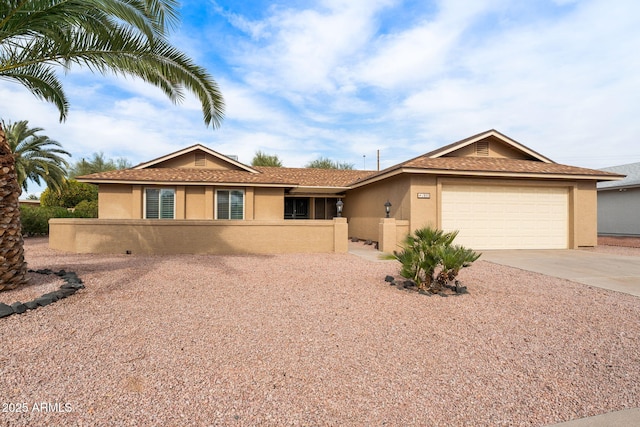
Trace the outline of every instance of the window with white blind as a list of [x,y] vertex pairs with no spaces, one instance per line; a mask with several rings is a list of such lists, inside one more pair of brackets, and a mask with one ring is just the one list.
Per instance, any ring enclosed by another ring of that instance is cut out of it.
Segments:
[[223,219],[240,220],[244,219],[244,190],[217,190],[216,195],[216,218],[221,220]]
[[147,188],[145,191],[145,219],[174,219],[175,215],[175,193],[174,189],[156,188]]

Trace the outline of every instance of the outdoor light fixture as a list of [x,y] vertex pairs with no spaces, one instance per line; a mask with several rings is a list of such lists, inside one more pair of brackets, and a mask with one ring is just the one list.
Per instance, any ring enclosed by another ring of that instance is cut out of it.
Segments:
[[386,213],[386,218],[389,218],[390,216],[390,209],[392,205],[388,199],[387,202],[384,204]]
[[337,217],[341,217],[342,215],[342,211],[344,204],[340,198],[336,203],[337,213]]

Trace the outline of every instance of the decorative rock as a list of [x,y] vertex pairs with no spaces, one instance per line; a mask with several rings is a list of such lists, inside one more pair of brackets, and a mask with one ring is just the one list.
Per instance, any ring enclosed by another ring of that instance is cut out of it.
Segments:
[[0,318],[6,317],[15,313],[12,307],[6,304],[2,303],[0,303]]
[[26,305],[18,301],[12,304],[11,305],[12,308],[15,314],[21,314],[27,311],[27,309]]
[[51,292],[44,294],[39,298],[49,298],[54,302],[60,299],[60,296],[55,292]]
[[33,301],[29,301],[23,304],[27,307],[27,309],[31,310],[35,309],[39,306],[37,302]]
[[55,299],[46,296],[42,296],[37,298],[33,301],[39,306],[45,306],[50,304],[55,301],[53,300]]
[[61,298],[65,298],[72,295],[76,292],[76,289],[74,288],[62,288],[57,291],[56,292],[61,295]]
[[42,269],[40,270],[29,270],[27,271],[46,275],[55,274],[61,277],[65,282],[57,291],[47,293],[33,300],[25,303],[17,302],[9,305],[0,302],[0,318],[9,316],[13,314],[21,314],[28,310],[36,309],[40,306],[45,306],[74,294],[76,291],[85,287],[81,279],[73,272],[68,272],[61,270],[56,273],[49,269]]
[[77,290],[85,288],[85,286],[81,283],[67,283],[63,285],[62,284],[61,289],[70,289]]
[[411,280],[407,280],[403,282],[403,287],[405,288],[409,288],[417,286],[415,285],[417,284],[413,281]]
[[393,276],[388,275],[385,277],[385,281],[388,282],[394,282],[394,280],[395,280]]
[[467,288],[468,287],[459,285],[459,283],[456,283],[455,290],[455,291],[457,294],[461,294],[468,293],[467,290]]

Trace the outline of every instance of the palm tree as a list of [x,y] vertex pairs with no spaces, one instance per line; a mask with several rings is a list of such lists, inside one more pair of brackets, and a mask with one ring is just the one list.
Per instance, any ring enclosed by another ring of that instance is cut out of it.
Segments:
[[61,144],[45,135],[37,135],[43,128],[29,128],[27,120],[7,124],[3,119],[2,123],[7,141],[15,159],[15,165],[19,187],[26,192],[28,188],[28,181],[33,181],[39,185],[42,179],[52,190],[60,191],[64,185],[68,163],[62,156],[71,156],[68,152],[60,148]]
[[[196,65],[191,59],[168,42],[168,30],[178,23],[177,2],[172,0],[4,0],[0,4],[0,79],[21,83],[36,97],[52,103],[58,108],[61,122],[67,116],[69,105],[61,83],[54,70],[59,66],[68,69],[73,65],[84,66],[95,72],[138,77],[160,88],[174,102],[182,101],[185,89],[195,94],[201,102],[205,124],[217,128],[222,121],[224,107],[222,96],[216,83],[206,70]],[[13,155],[0,125],[0,290],[15,287],[27,281],[18,207],[19,188]]]

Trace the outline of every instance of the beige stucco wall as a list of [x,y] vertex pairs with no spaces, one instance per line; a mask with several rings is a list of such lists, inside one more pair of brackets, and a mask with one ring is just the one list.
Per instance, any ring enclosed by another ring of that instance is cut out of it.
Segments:
[[348,235],[346,218],[337,218],[333,220],[265,221],[218,221],[196,220],[111,220],[89,219],[50,219],[49,247],[53,249],[77,253],[125,253],[129,251],[134,254],[251,254],[348,252]]
[[388,201],[392,204],[390,213],[391,217],[402,220],[408,220],[411,216],[411,208],[408,195],[410,187],[410,181],[406,176],[395,177],[363,187],[348,191],[344,201],[343,215],[349,219],[349,233],[351,237],[375,241],[379,241],[379,219],[385,217],[385,209],[384,204]]
[[[245,191],[245,220],[280,220],[284,218],[284,192],[282,188],[192,186],[156,186],[160,188],[173,188],[175,192],[175,219],[214,219],[215,190],[220,189],[240,189]],[[147,185],[99,184],[99,219],[143,219],[144,189],[155,185]]]
[[[574,213],[574,221],[573,225],[575,232],[574,243],[574,247],[592,247],[597,245],[597,197],[596,182],[577,182],[572,188],[574,195],[575,204]],[[572,198],[570,194],[570,205]]]
[[262,188],[258,187],[254,189],[254,207],[253,211],[254,219],[259,220],[282,220],[284,217],[284,189],[280,188]]
[[[408,233],[427,225],[441,227],[441,195],[443,183],[527,186],[556,186],[568,188],[569,194],[569,233],[568,248],[574,248],[597,245],[597,194],[595,181],[539,180],[472,178],[457,178],[424,174],[404,174],[386,181],[349,191],[345,200],[345,215],[349,220],[349,233],[351,237],[376,241],[380,240],[380,218],[384,217],[384,203],[388,196],[392,205],[391,216],[399,220],[409,220]],[[373,211],[377,216],[371,215]],[[427,194],[430,198],[424,198]]]
[[205,162],[204,166],[195,166],[195,157],[196,153],[190,152],[178,157],[167,160],[153,167],[168,168],[190,168],[205,169],[228,170],[239,170],[240,168],[233,165],[224,160],[213,156],[205,152]]
[[135,218],[133,207],[134,198],[133,186],[129,186],[109,184],[99,184],[98,202],[99,210],[98,214],[99,218],[110,219],[122,218],[123,219],[130,219]]
[[[493,157],[517,159],[525,159],[529,158],[526,154],[519,150],[517,150],[512,147],[505,144],[496,138],[488,138],[489,145],[488,156]],[[476,143],[472,143],[453,152],[446,155],[445,157],[470,157],[476,156]]]

